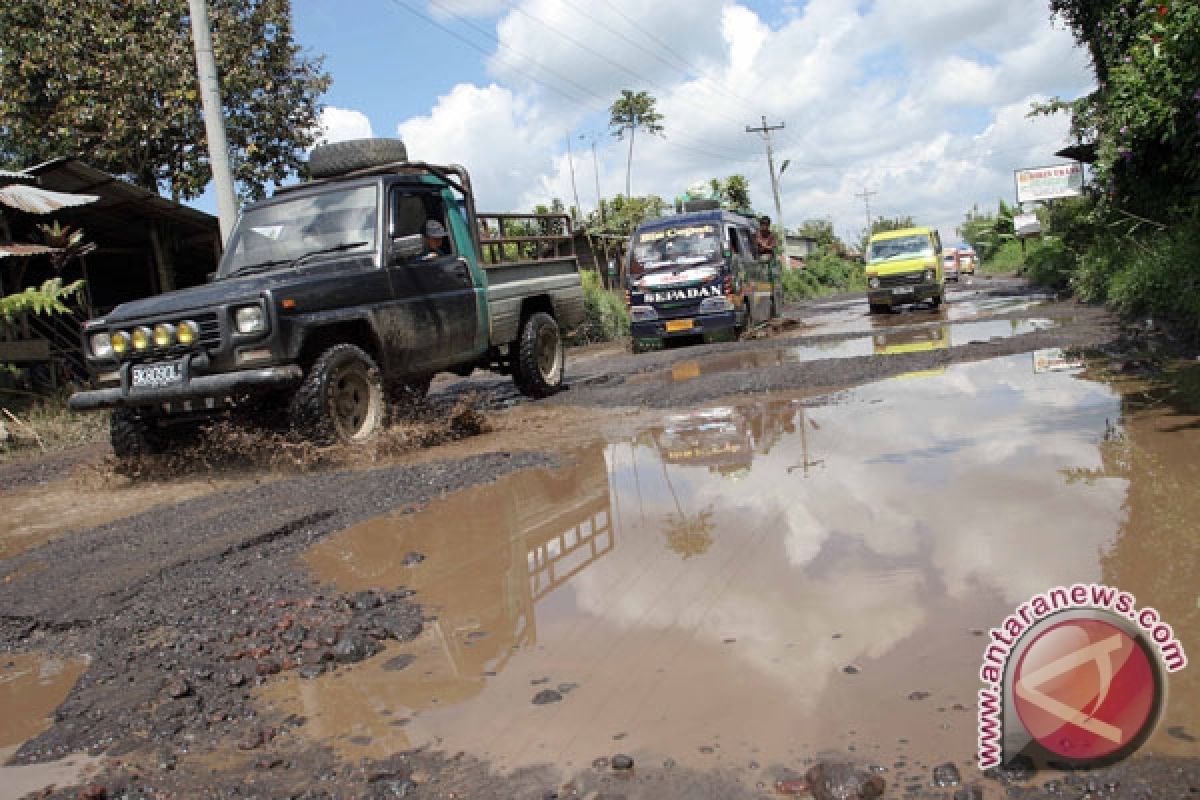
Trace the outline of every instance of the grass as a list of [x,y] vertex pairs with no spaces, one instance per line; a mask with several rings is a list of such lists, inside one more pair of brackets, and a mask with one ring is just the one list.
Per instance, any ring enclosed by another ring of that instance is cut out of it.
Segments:
[[586,270],[581,273],[585,303],[585,321],[580,325],[573,338],[573,344],[586,344],[613,340],[628,336],[630,329],[630,316],[622,293],[606,289],[602,283],[598,272]]
[[43,397],[8,389],[0,389],[0,420],[9,435],[0,445],[0,460],[6,460],[25,453],[38,450],[53,451],[88,443],[105,441],[108,434],[108,415],[104,413],[76,413],[67,409],[65,398]]
[[1025,259],[1028,249],[1024,253],[1018,240],[1010,240],[1005,242],[993,253],[984,258],[978,269],[985,274],[1002,274],[1019,272],[1025,265]]

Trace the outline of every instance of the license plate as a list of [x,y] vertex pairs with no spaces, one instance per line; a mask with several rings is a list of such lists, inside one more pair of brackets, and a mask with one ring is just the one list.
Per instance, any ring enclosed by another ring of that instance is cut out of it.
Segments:
[[692,379],[700,377],[701,371],[699,362],[692,361],[677,365],[672,368],[672,380],[678,382]]
[[666,322],[666,332],[675,332],[689,330],[693,329],[693,320],[689,319],[684,320],[672,320]]
[[894,294],[914,294],[914,287],[897,287],[892,290]]
[[178,362],[170,362],[157,364],[133,365],[131,372],[131,387],[136,388],[164,388],[182,384],[183,378],[182,365]]

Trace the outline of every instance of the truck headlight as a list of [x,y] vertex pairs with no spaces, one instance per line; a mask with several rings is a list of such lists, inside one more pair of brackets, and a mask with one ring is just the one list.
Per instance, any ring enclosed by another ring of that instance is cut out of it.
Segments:
[[92,334],[90,338],[90,346],[92,354],[95,358],[102,359],[106,359],[114,356],[113,338],[106,332]]
[[924,274],[924,280],[928,282],[934,280],[935,276],[935,271],[931,269],[927,269]]
[[168,323],[161,323],[154,326],[153,336],[154,344],[160,348],[168,348],[172,346],[176,343],[176,327]]
[[139,326],[133,330],[131,337],[133,348],[137,351],[143,351],[149,349],[153,336],[153,331],[149,328],[145,326]]
[[235,312],[235,322],[238,333],[249,334],[261,332],[266,330],[266,319],[265,314],[261,306],[255,305],[238,308]]
[[710,297],[703,299],[698,310],[702,313],[714,313],[725,312],[733,310],[733,306],[729,299],[723,296],[717,297]]
[[641,305],[631,307],[631,317],[632,321],[652,321],[658,319],[657,311],[649,306]]
[[872,277],[868,281],[869,288],[876,289],[880,287],[880,281],[878,277]]

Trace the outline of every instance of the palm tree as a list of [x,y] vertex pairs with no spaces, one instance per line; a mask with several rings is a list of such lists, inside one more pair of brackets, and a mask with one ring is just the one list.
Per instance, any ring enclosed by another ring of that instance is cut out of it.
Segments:
[[610,127],[613,135],[619,140],[623,139],[627,130],[629,134],[629,151],[627,161],[626,197],[631,197],[631,168],[634,138],[636,131],[640,129],[653,135],[661,134],[664,129],[661,123],[663,116],[656,111],[656,99],[645,91],[635,92],[626,88],[610,107]]

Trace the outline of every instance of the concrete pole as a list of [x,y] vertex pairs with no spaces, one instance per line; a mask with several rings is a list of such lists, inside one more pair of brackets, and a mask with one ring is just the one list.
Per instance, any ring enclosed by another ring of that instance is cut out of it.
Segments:
[[229,158],[229,150],[226,138],[222,103],[208,18],[206,0],[189,0],[189,5],[201,98],[211,166],[215,187],[222,244],[226,243],[236,223],[238,210]]
[[[577,188],[571,144],[571,135],[568,133],[566,140],[568,158],[569,162],[571,181],[576,213],[579,219],[582,219],[582,210],[579,199]],[[574,224],[575,217],[573,215],[572,220]]]

